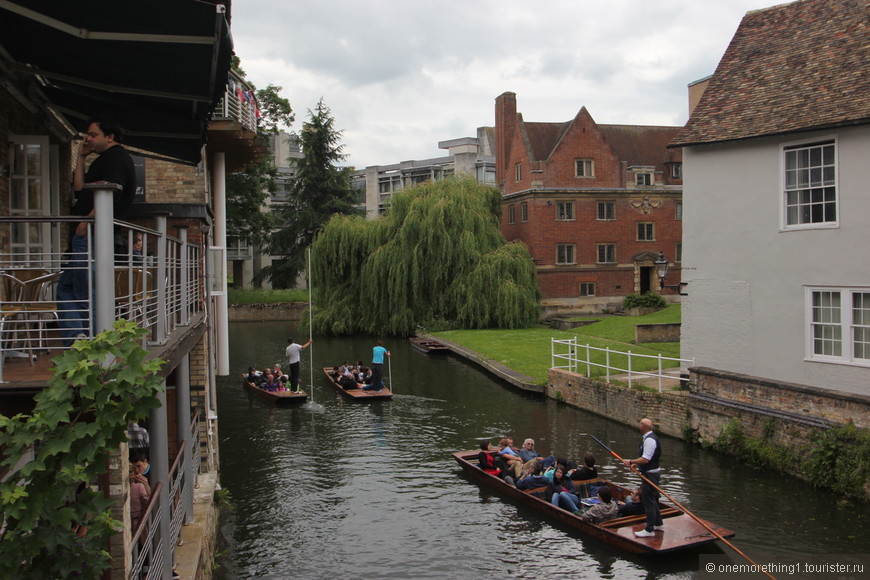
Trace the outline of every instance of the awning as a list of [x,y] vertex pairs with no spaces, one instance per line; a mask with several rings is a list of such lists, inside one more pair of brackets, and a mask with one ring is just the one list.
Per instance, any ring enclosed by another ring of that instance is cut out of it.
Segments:
[[134,2],[111,0],[0,0],[0,59],[11,74],[23,74],[35,80],[49,107],[78,131],[84,131],[90,116],[109,113],[127,133],[127,145],[193,164],[199,162],[209,119],[218,100],[223,96],[232,55],[232,43],[223,5],[197,0],[141,0]]

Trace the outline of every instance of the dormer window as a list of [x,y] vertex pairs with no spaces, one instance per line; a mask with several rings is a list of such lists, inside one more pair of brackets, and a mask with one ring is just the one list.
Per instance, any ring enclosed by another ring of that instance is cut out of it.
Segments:
[[515,181],[518,182],[522,181],[522,166],[520,163],[516,163],[515,166]]
[[575,159],[575,177],[594,177],[594,161],[591,159]]
[[652,173],[646,172],[636,173],[635,178],[635,185],[641,187],[646,186],[650,186],[653,184],[652,179]]

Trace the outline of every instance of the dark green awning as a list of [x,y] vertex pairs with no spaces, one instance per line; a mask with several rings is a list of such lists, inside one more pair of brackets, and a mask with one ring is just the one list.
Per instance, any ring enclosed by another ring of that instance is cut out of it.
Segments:
[[196,0],[140,0],[136,2],[120,2],[116,0],[76,0],[50,1],[0,0],[0,59],[12,74],[23,74],[34,79],[52,109],[78,131],[84,131],[89,117],[99,114],[111,114],[127,132],[126,144],[193,164],[199,162],[208,122],[217,102],[224,94],[232,53],[232,42],[223,6]]

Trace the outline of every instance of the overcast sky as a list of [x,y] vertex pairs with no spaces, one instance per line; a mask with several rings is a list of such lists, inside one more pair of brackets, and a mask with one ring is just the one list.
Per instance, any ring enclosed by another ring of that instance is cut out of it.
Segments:
[[681,125],[687,121],[687,84],[712,74],[745,12],[783,2],[767,0],[554,0],[547,1],[481,0],[475,2],[450,0],[235,0],[232,6],[232,31],[236,52],[249,79],[259,88],[272,84],[281,86],[297,117],[290,131],[297,131],[322,96],[341,132],[347,163],[359,168],[443,156],[437,142],[476,135],[476,127],[494,125],[494,99],[505,91],[516,92],[519,113],[529,122],[562,122],[571,120],[584,105],[598,124]]

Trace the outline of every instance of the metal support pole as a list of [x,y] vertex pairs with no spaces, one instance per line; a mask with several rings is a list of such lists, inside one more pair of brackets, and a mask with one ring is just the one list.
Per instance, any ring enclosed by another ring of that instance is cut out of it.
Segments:
[[171,578],[172,556],[174,548],[171,538],[171,509],[172,505],[171,492],[172,484],[169,477],[169,451],[166,385],[164,380],[164,389],[157,395],[160,406],[150,411],[150,454],[151,474],[150,483],[153,489],[158,482],[163,483],[159,505],[159,540],[163,553],[167,556],[163,559],[164,569],[156,576],[162,578]]
[[177,226],[180,243],[179,286],[180,284],[180,305],[179,303],[180,314],[179,325],[187,327],[190,323],[190,291],[189,284],[190,274],[189,269],[190,265],[189,256],[190,249],[187,240],[188,233],[187,226]]
[[157,308],[156,335],[153,340],[158,344],[165,344],[168,335],[167,304],[167,290],[166,286],[167,274],[168,247],[167,240],[167,224],[169,213],[160,212],[154,214],[156,221],[156,229],[159,234],[157,242],[157,252],[158,256],[156,277],[157,299]]
[[[197,453],[198,447],[198,437],[190,442],[191,425],[190,376],[189,353],[184,355],[175,370],[176,382],[176,412],[177,438],[185,441],[184,448],[191,454]],[[183,499],[185,513],[184,524],[193,523],[193,491],[195,480],[195,475],[193,467],[199,458],[189,457],[181,468],[184,473],[183,479],[185,486],[185,491]]]
[[95,267],[95,291],[94,298],[95,304],[91,304],[91,310],[94,314],[95,319],[92,323],[92,328],[98,333],[111,328],[114,320],[115,291],[114,286],[114,230],[113,207],[113,192],[122,190],[122,186],[115,184],[106,183],[85,185],[84,189],[93,189],[95,217],[93,238],[91,241]]

